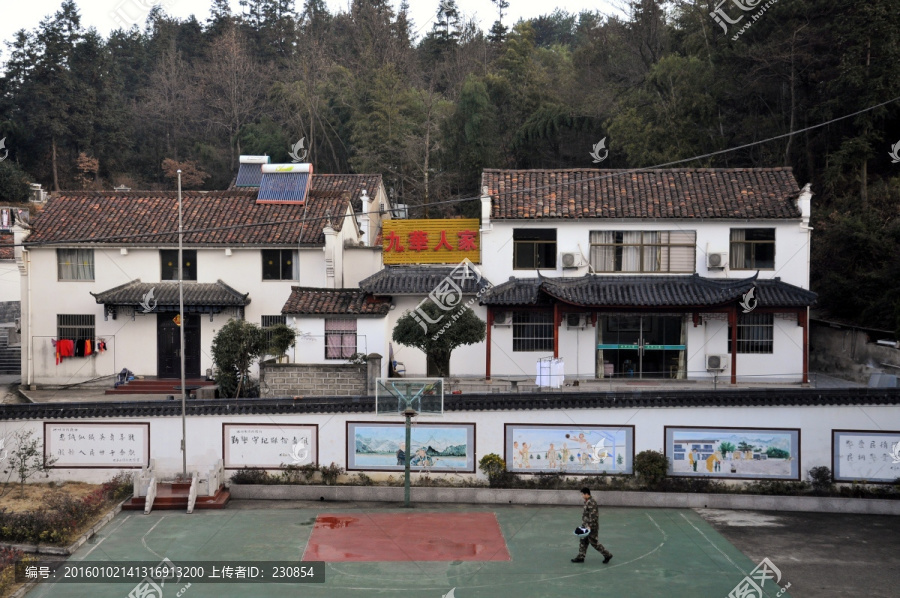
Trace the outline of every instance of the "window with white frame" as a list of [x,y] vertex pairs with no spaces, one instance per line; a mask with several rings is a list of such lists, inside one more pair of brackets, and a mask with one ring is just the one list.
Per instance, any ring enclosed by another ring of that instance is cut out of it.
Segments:
[[94,249],[57,249],[58,269],[58,280],[63,281],[83,280],[90,281],[94,280]]
[[513,233],[514,269],[556,269],[556,261],[557,233],[556,229],[514,229]]
[[513,323],[512,327],[513,337],[513,352],[553,351],[553,314],[549,312],[529,311],[515,311],[513,315]]
[[[750,313],[748,314],[739,314],[737,322],[737,354],[772,354],[774,341],[774,314],[768,313]],[[728,327],[728,352],[731,353],[732,341],[732,329]]]
[[296,250],[284,249],[272,249],[268,250],[262,250],[262,268],[263,280],[299,280],[298,252]]
[[730,229],[730,269],[763,270],[775,268],[775,228],[755,228],[745,229]]
[[693,273],[695,269],[696,231],[590,231],[590,261],[594,272],[652,272],[675,273]]
[[356,319],[342,318],[325,319],[325,359],[347,359],[353,356],[357,351],[357,323]]
[[[179,280],[178,255],[178,250],[160,250],[161,272],[161,280]],[[182,264],[181,273],[185,281],[197,281],[197,250],[182,249]]]

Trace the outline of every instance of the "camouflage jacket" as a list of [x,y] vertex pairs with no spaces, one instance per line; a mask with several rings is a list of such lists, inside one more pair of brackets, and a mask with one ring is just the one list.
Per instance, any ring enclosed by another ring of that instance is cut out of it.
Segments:
[[585,502],[582,517],[582,525],[592,530],[596,529],[598,524],[598,505],[592,496]]

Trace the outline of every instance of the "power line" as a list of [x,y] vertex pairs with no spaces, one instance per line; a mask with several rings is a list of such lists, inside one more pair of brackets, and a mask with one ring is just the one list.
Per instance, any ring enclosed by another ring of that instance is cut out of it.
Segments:
[[[741,150],[827,126],[836,122],[857,116],[900,100],[900,96],[843,116],[787,133],[713,152],[651,166],[622,170],[575,181],[561,182],[493,194],[493,198],[556,188],[569,185],[600,181],[614,177],[649,171],[704,159]],[[325,215],[311,218],[301,218],[249,224],[241,224],[184,230],[184,235],[236,229],[299,223],[307,223],[332,219],[363,216],[362,212],[353,212],[339,217]],[[97,243],[116,240],[139,239],[150,239],[178,234],[176,230],[158,233],[144,233],[75,239],[70,239],[16,244],[12,246],[32,247],[76,243]],[[434,206],[454,204],[470,201],[481,201],[481,195],[439,201],[419,206],[408,206],[407,209],[421,209]],[[377,210],[378,215],[385,215],[390,210]]]

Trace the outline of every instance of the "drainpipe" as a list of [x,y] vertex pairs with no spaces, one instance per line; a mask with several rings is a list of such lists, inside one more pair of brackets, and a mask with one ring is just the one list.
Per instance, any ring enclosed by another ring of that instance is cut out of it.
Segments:
[[27,303],[28,319],[27,317],[28,333],[27,344],[28,344],[26,383],[30,389],[33,384],[33,330],[32,326],[33,322],[32,311],[32,281],[30,273],[30,251],[23,248],[23,261],[25,265],[27,284]]

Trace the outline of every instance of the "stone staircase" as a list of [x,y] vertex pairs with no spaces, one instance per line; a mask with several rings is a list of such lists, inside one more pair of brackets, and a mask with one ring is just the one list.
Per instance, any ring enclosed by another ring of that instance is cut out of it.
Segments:
[[9,346],[8,341],[9,327],[0,327],[0,374],[6,375],[17,374],[21,374],[21,347],[18,345]]

